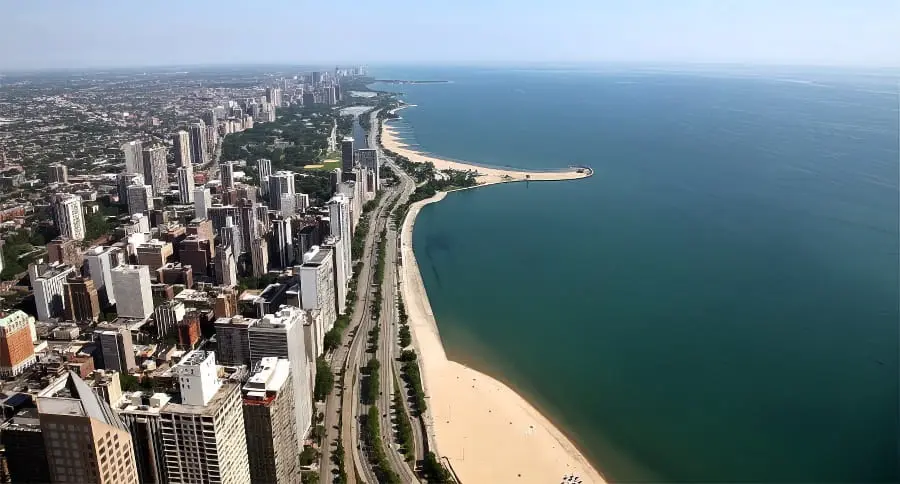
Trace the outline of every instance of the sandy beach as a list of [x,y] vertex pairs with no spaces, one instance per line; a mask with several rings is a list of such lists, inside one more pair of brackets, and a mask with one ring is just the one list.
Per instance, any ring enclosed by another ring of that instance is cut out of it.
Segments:
[[397,135],[396,130],[387,124],[382,125],[382,146],[386,149],[392,151],[408,158],[412,161],[421,163],[432,162],[437,170],[443,170],[450,169],[463,171],[474,170],[478,173],[477,179],[480,184],[490,184],[523,181],[543,181],[570,180],[588,177],[592,174],[590,170],[579,170],[575,168],[562,171],[519,171],[512,168],[492,167],[483,167],[456,161],[451,161],[420,153],[411,149],[401,141]]
[[434,435],[433,444],[437,454],[446,460],[462,483],[530,483],[553,484],[562,482],[564,477],[575,474],[584,483],[601,483],[606,482],[564,434],[522,397],[499,381],[447,358],[412,248],[412,234],[415,220],[422,206],[442,200],[448,194],[442,191],[431,198],[412,204],[401,230],[401,250],[403,263],[400,269],[401,291],[407,308],[414,345],[419,355],[425,393],[429,404],[427,425]]

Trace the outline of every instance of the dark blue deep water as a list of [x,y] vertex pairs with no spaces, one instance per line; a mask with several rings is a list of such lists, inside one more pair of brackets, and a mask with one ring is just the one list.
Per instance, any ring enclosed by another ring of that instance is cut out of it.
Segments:
[[596,176],[582,181],[503,185],[457,193],[421,211],[414,235],[415,250],[449,356],[509,382],[563,428],[606,477],[614,481],[721,482],[855,482],[900,480],[898,469],[898,342],[898,245],[898,162],[898,76],[882,72],[668,72],[645,69],[545,70],[419,68],[376,70],[376,75],[422,79],[448,79],[452,84],[376,86],[403,92],[405,100],[419,106],[403,111],[402,127],[408,140],[437,155],[492,164],[534,168],[589,164]]

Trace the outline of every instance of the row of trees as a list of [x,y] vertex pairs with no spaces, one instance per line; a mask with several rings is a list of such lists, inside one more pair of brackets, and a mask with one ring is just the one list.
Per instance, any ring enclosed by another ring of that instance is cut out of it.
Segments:
[[401,482],[399,475],[391,469],[384,451],[380,437],[379,411],[377,406],[372,405],[369,409],[367,414],[363,419],[362,434],[363,440],[369,451],[369,457],[370,461],[374,466],[374,471],[379,483],[398,484]]
[[328,362],[323,356],[318,356],[316,362],[316,374],[314,388],[314,397],[316,401],[324,401],[331,392],[334,385],[334,375]]
[[397,440],[400,445],[400,450],[405,456],[408,463],[414,459],[414,448],[411,423],[404,409],[401,392],[398,385],[395,380],[394,385],[393,407],[397,416],[397,429],[396,436]]

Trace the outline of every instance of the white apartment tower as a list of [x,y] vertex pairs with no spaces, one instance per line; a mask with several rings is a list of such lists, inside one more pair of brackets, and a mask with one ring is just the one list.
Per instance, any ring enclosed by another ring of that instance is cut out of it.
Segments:
[[144,148],[142,152],[144,178],[146,183],[152,187],[153,195],[162,195],[166,193],[168,189],[168,179],[166,163],[166,148],[162,146]]
[[35,302],[38,320],[47,321],[53,318],[62,318],[65,314],[65,291],[64,284],[68,276],[75,274],[75,267],[65,264],[61,264],[57,262],[49,265],[41,264],[31,264],[28,269]]
[[310,428],[312,416],[312,388],[310,388],[310,374],[311,370],[303,333],[305,318],[304,312],[299,308],[288,306],[283,306],[274,314],[267,314],[249,329],[249,340],[251,364],[254,365],[267,357],[287,358],[291,363],[292,383],[295,403],[294,410],[298,437],[304,437]]
[[125,160],[125,172],[132,173],[143,174],[142,142],[138,141],[131,141],[121,145]]
[[336,305],[334,260],[331,247],[315,247],[305,254],[303,263],[300,268],[301,307],[306,310],[319,310],[325,330],[330,330],[337,317]]
[[192,166],[191,161],[190,140],[190,136],[188,132],[180,129],[173,137],[173,142],[175,154],[175,162],[176,166],[186,168]]
[[342,248],[344,255],[343,259],[344,263],[342,269],[344,273],[344,277],[349,280],[351,273],[351,245],[352,237],[349,200],[345,195],[337,194],[328,203],[330,222],[330,235],[339,238],[343,241]]
[[76,195],[63,194],[56,197],[54,203],[54,218],[60,234],[74,240],[84,240],[85,236],[85,229],[81,198]]
[[241,400],[240,386],[236,383],[219,381],[214,352],[190,351],[172,370],[177,377],[182,397],[182,404],[169,403],[160,411],[160,427],[164,450],[166,472],[168,482],[180,484],[241,484],[251,482]]
[[117,308],[117,312],[120,317],[147,319],[153,312],[153,305],[149,267],[145,265],[122,265],[111,269],[112,282]]
[[348,281],[350,277],[346,271],[351,270],[350,265],[346,259],[345,246],[344,240],[333,236],[328,236],[324,241],[323,247],[332,248],[335,284],[335,292],[337,309],[337,313],[343,315],[346,311],[346,300],[349,287]]
[[124,255],[120,248],[95,246],[89,249],[84,256],[89,275],[97,291],[101,303],[104,307],[116,303],[113,287],[111,271],[114,268],[124,264]]

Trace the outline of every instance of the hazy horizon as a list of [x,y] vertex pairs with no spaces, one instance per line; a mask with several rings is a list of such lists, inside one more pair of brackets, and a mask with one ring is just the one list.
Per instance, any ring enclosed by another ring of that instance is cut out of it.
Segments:
[[419,64],[479,65],[489,63],[574,65],[604,63],[679,64],[840,67],[899,67],[900,3],[888,0],[853,3],[835,0],[778,2],[773,0],[737,1],[684,0],[678,2],[639,0],[625,4],[577,0],[562,0],[549,4],[496,0],[487,2],[438,0],[425,5],[409,0],[388,0],[363,6],[296,5],[286,0],[269,1],[262,5],[231,0],[186,2],[118,3],[94,2],[89,4],[36,0],[25,3],[4,2],[5,27],[0,33],[0,42],[9,47],[0,60],[0,71],[29,71],[51,69],[103,69],[182,66],[258,65],[334,65],[337,59],[343,64],[396,65]]

